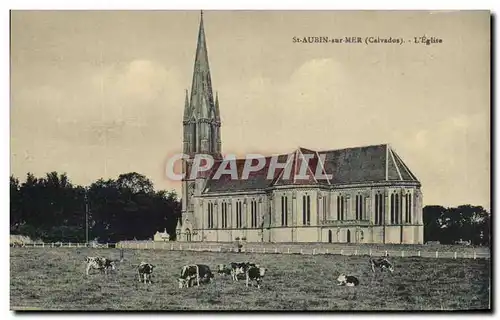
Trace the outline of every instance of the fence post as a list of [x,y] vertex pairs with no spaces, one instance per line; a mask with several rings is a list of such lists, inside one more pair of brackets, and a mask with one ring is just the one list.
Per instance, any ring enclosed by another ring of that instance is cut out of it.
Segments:
[[385,254],[386,258],[388,255],[388,251],[386,249]]
[[182,250],[182,245],[180,245],[179,248],[179,250]]
[[254,252],[254,248],[252,246],[251,251],[253,254]]
[[290,248],[288,246],[287,251],[287,253],[290,254]]
[[357,248],[354,253],[355,256],[357,256],[357,251],[358,253]]
[[317,249],[313,248],[313,253],[311,254],[315,255],[316,254],[316,250]]
[[326,248],[326,254],[330,253],[329,252],[328,248],[327,250]]
[[266,253],[265,246],[263,249],[263,253]]
[[172,252],[173,248],[173,244],[171,244],[170,249]]
[[71,243],[69,241],[68,243],[68,247],[71,247]]
[[276,252],[274,253],[278,253],[278,250],[276,246],[274,251]]
[[44,247],[44,243],[42,243],[42,247]]
[[454,252],[454,259],[457,259],[457,252]]
[[300,252],[300,254],[303,254],[303,249],[301,247]]
[[401,257],[404,257],[404,250],[402,250],[401,253]]
[[419,250],[417,253],[418,258],[419,257],[421,256],[421,252]]
[[370,247],[369,252],[369,256],[372,256],[372,250]]
[[476,257],[476,251],[474,251],[473,258],[475,261]]
[[438,252],[437,250],[435,255],[437,259],[439,255],[438,256]]
[[51,247],[53,248],[54,247],[54,243],[51,243]]
[[341,249],[340,254],[343,255],[343,249]]

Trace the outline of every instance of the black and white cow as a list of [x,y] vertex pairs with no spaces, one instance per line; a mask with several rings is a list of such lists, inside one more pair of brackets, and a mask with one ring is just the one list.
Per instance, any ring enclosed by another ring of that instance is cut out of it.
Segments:
[[382,271],[387,270],[391,272],[391,273],[394,272],[394,268],[387,258],[374,259],[370,258],[369,260],[371,267],[371,268],[374,273],[376,268],[381,270]]
[[231,264],[230,262],[231,274],[230,272],[233,281],[238,281],[238,277],[241,273],[241,275],[245,275],[247,271],[250,267],[259,267],[258,265],[249,262],[237,263],[232,262]]
[[151,285],[151,278],[153,271],[153,269],[156,267],[153,265],[145,262],[141,262],[141,263],[138,267],[139,281],[141,282],[148,283],[148,281]]
[[250,282],[251,281],[255,281],[257,284],[257,286],[260,290],[261,283],[267,269],[253,265],[254,266],[249,266],[247,270],[246,271],[246,284],[247,288]]
[[94,269],[98,270],[102,273],[108,274],[107,273],[108,270],[115,270],[115,261],[106,258],[98,257],[87,257],[85,260],[87,264],[86,270],[86,274],[89,275],[89,270]]
[[201,264],[192,264],[190,265],[186,265],[182,267],[180,276],[178,280],[179,282],[179,288],[187,287],[191,287],[191,281],[195,281],[198,287],[201,282],[210,282],[214,276],[209,267],[209,266]]
[[231,273],[231,267],[223,264],[219,264],[217,267],[217,274],[220,275],[230,275]]
[[359,281],[357,277],[353,276],[349,276],[341,273],[337,279],[339,287],[340,286],[357,286],[359,285]]

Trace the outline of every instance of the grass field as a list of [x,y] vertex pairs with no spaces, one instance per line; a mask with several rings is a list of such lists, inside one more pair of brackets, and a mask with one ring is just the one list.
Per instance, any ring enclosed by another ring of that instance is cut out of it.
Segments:
[[[256,310],[351,310],[440,310],[489,309],[490,260],[407,258],[391,258],[396,267],[395,274],[383,273],[372,274],[367,257],[361,256],[316,255],[274,255],[126,249],[124,262],[119,264],[115,274],[102,275],[95,271],[89,276],[85,275],[85,257],[95,255],[119,259],[119,249],[55,248],[11,248],[10,255],[11,294],[10,303],[12,310],[40,309],[47,310]],[[246,288],[243,281],[235,283],[228,277],[216,277],[213,283],[196,287],[178,289],[177,280],[182,265],[189,263],[204,263],[214,268],[218,263],[250,261],[266,266],[268,270],[261,289],[250,287]],[[156,267],[152,286],[138,283],[136,268],[141,261],[153,263]],[[340,272],[357,276],[361,282],[359,287],[338,287],[335,280]]]

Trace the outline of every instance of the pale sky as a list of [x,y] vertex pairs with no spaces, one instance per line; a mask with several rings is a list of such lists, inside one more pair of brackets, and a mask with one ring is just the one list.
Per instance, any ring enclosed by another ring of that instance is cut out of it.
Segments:
[[[254,153],[271,154],[291,152],[299,146],[315,150],[324,150],[385,143],[389,143],[421,181],[425,204],[452,206],[469,203],[490,208],[490,19],[489,12],[433,12],[205,11],[204,19],[213,88],[218,92],[222,122],[222,148],[224,153]],[[157,189],[180,189],[180,183],[168,181],[163,171],[168,156],[182,151],[182,122],[185,88],[190,90],[200,13],[195,11],[13,12],[11,17],[11,173],[23,180],[28,171],[40,176],[50,171],[66,172],[73,183],[85,185],[100,178],[116,178],[119,174],[134,171],[144,174],[153,181]],[[294,36],[366,37],[371,36],[411,39],[422,35],[440,37],[444,43],[432,45],[299,44],[291,42]]]

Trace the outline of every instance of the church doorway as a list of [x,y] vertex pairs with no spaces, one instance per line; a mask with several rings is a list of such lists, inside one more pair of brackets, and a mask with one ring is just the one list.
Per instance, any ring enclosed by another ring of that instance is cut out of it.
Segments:
[[331,243],[332,243],[332,232],[330,229],[328,232],[328,242]]
[[189,229],[186,229],[186,241],[189,242],[191,241],[191,233]]
[[351,234],[350,230],[347,230],[347,243],[350,243],[351,241]]

